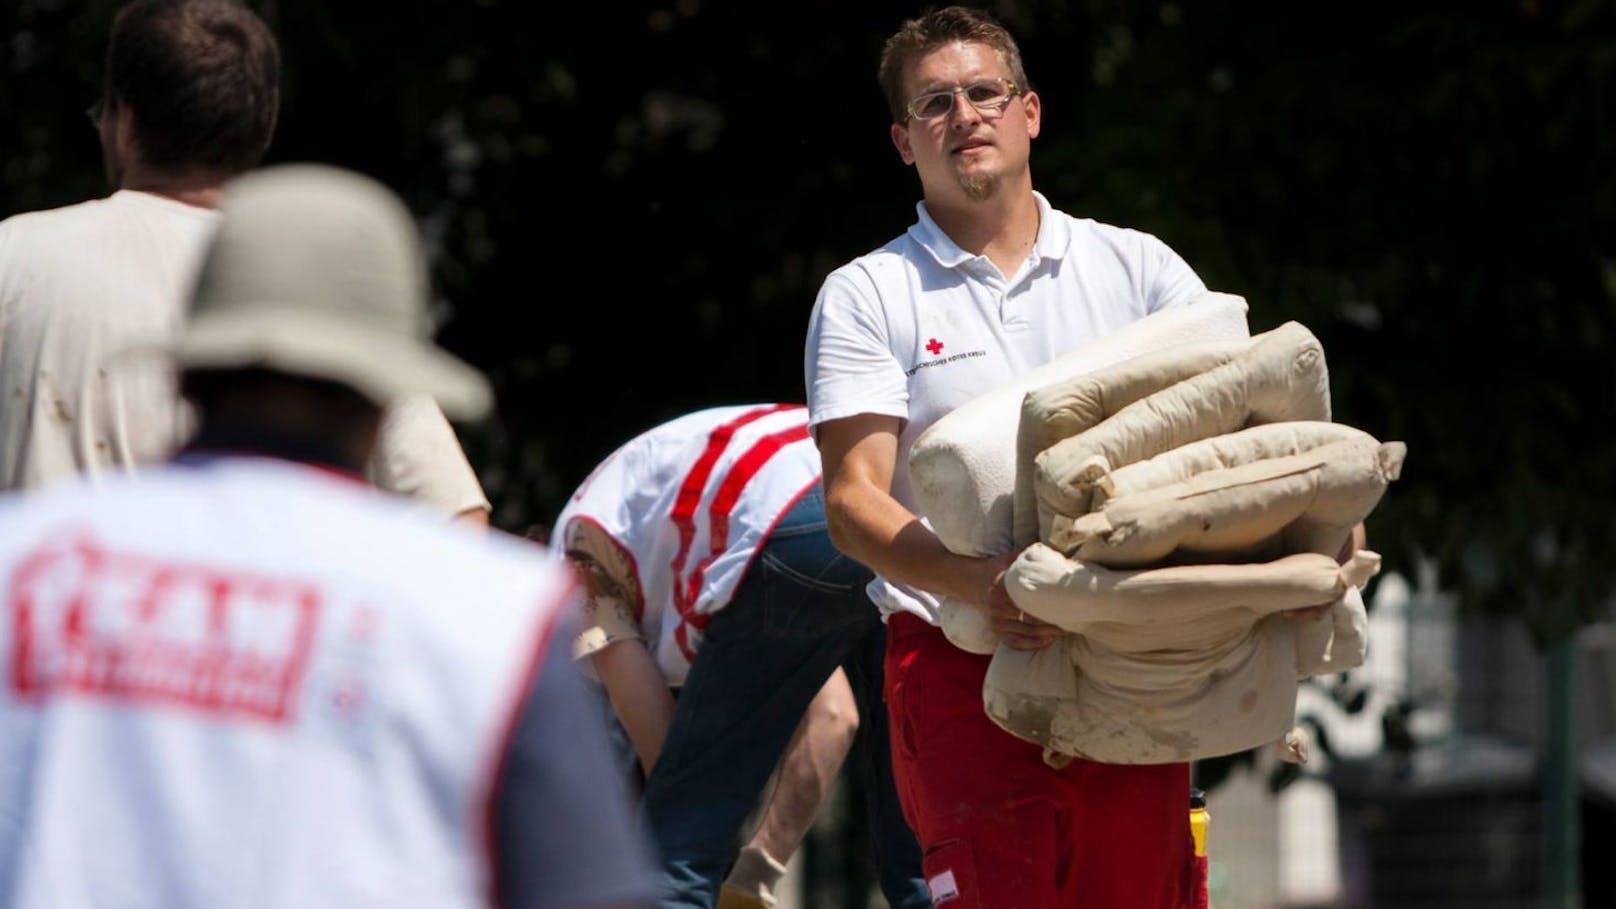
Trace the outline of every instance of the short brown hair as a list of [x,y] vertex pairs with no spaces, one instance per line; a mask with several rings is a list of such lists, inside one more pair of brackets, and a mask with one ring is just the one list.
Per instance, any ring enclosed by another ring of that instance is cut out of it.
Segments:
[[239,173],[258,164],[274,131],[278,108],[279,52],[274,37],[262,20],[238,0],[136,0],[122,8],[115,18],[107,54],[105,94],[108,103],[128,106],[134,115],[141,162],[155,168],[203,166]]
[[906,120],[908,100],[903,83],[905,72],[914,61],[937,48],[953,42],[967,42],[984,44],[997,50],[1010,72],[1011,79],[1023,90],[1029,89],[1018,47],[1009,32],[986,12],[959,6],[953,6],[928,12],[917,18],[905,22],[885,43],[879,65],[878,78],[895,122]]

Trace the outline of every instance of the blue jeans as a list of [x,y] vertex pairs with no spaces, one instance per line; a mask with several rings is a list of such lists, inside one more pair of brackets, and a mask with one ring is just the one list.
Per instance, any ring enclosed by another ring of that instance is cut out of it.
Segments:
[[680,694],[674,719],[645,791],[645,811],[663,862],[658,898],[663,909],[710,909],[738,848],[740,830],[812,699],[837,667],[845,663],[861,707],[861,733],[867,737],[870,821],[883,890],[893,909],[922,909],[931,905],[921,876],[919,848],[903,817],[891,774],[885,710],[880,708],[883,625],[863,589],[872,577],[868,569],[835,550],[827,534],[821,489],[816,485],[787,512],[767,539],[729,604],[714,615]]

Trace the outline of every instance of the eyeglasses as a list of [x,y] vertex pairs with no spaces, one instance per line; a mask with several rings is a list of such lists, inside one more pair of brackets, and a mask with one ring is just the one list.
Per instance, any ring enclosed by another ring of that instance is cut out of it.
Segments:
[[906,109],[908,119],[924,122],[938,119],[949,114],[954,109],[954,96],[960,94],[985,117],[994,118],[1000,116],[1014,97],[1022,93],[1022,89],[1007,79],[991,78],[977,81],[964,86],[922,94],[909,102]]

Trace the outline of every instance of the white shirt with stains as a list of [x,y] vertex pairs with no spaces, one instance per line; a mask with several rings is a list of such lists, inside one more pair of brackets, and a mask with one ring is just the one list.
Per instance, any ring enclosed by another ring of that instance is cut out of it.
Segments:
[[[178,395],[172,370],[154,349],[180,331],[192,285],[219,213],[149,193],[121,190],[106,198],[51,210],[21,214],[0,222],[0,491],[37,488],[82,475],[92,482],[167,458],[190,433],[191,414]],[[451,426],[431,398],[414,396],[395,401],[387,410],[367,476],[379,487],[403,495],[450,515],[490,506]]]
[[217,222],[217,213],[156,195],[124,190],[102,199],[47,211],[19,214],[0,223],[0,489],[33,489],[77,474],[96,478],[164,458],[186,431],[187,416],[176,395],[172,371],[156,356],[127,356],[131,347],[161,343],[181,326],[185,301],[207,241]]

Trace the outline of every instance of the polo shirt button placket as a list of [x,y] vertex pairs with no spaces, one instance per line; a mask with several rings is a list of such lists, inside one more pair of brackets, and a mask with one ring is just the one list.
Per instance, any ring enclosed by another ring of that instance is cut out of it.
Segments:
[[1024,317],[1012,311],[1011,292],[1007,289],[999,289],[996,294],[1001,324],[1006,331],[1013,332],[1020,332],[1028,330],[1031,326]]

